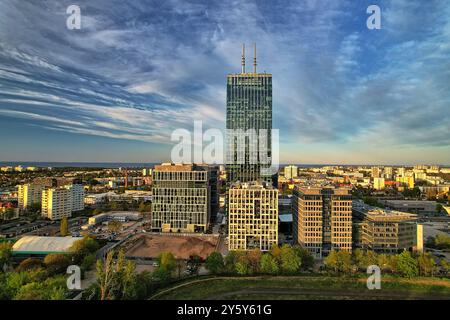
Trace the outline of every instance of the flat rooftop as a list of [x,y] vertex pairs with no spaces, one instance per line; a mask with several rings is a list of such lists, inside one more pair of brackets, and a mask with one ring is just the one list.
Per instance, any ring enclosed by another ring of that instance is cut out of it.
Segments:
[[371,209],[364,213],[366,217],[370,220],[383,221],[396,221],[417,220],[417,215],[393,210],[379,209]]

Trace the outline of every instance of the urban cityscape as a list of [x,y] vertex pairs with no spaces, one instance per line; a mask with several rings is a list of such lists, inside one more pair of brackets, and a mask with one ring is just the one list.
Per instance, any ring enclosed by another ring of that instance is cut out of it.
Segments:
[[[324,120],[332,110],[308,109],[310,119],[299,121],[296,130],[288,128],[298,117],[286,109],[276,110],[286,81],[281,73],[271,73],[271,63],[280,64],[280,60],[269,60],[270,42],[246,40],[233,43],[231,51],[225,53],[232,61],[230,69],[219,74],[221,113],[208,109],[158,110],[145,117],[140,109],[141,101],[128,110],[121,104],[124,97],[91,91],[82,87],[75,91],[50,84],[63,70],[11,44],[0,31],[0,115],[4,139],[14,136],[14,146],[7,144],[0,153],[0,300],[301,300],[450,300],[450,160],[448,116],[449,90],[440,89],[442,95],[428,101],[430,107],[418,104],[422,121],[410,120],[407,108],[394,115],[397,122],[410,121],[416,125],[401,136],[418,141],[398,145],[383,134],[373,145],[362,140],[361,156],[345,163],[360,146],[341,142],[316,142],[312,136],[299,144],[317,145],[295,148],[295,131],[318,130],[320,136],[329,130],[347,131],[352,122],[366,122],[358,113],[370,110],[347,110],[346,117],[355,119],[335,126]],[[105,101],[115,100],[119,107],[98,106],[99,112],[132,121],[126,129],[115,123],[92,118],[87,111],[90,95]],[[89,128],[63,108],[42,114],[50,100],[69,105],[70,95],[77,95],[76,105],[87,121],[97,121],[99,128]],[[148,157],[136,161],[125,144],[141,131],[152,141],[139,143],[161,144],[166,147],[147,147]],[[172,94],[167,84],[148,83],[142,86],[158,95],[151,103],[184,100]],[[14,51],[11,57],[47,71],[47,80],[28,71],[20,71],[6,56]],[[214,310],[184,305],[176,314],[209,316]],[[368,141],[374,140],[378,129],[386,130],[381,117],[373,131],[366,121]],[[376,95],[396,95],[394,101],[410,90],[404,86],[402,93],[375,87]],[[420,132],[443,132],[434,143],[421,140]],[[270,305],[260,303],[250,314],[269,315]],[[80,140],[98,139],[87,147],[92,157],[87,159]],[[73,15],[86,13],[85,24],[94,24],[87,5]],[[318,92],[325,104],[333,104],[332,93]],[[205,122],[205,132],[191,134],[188,129]],[[369,28],[367,5],[362,10],[363,28]],[[441,42],[441,54],[450,57],[448,43]],[[381,1],[390,18],[396,7]],[[0,7],[20,11],[11,1],[5,1]],[[442,110],[430,129],[427,123],[437,110]],[[38,121],[48,121],[50,126],[38,132]],[[195,91],[198,79],[193,79],[185,91]],[[314,1],[301,1],[303,6],[317,9]],[[308,148],[317,158],[317,163],[309,162]],[[448,69],[439,79],[450,84]],[[174,121],[167,135],[165,117]],[[141,115],[150,129],[141,129]],[[190,106],[194,99],[186,93],[186,104]],[[26,142],[23,132],[15,136],[21,127],[28,133]],[[432,108],[443,101],[447,109]],[[120,51],[125,49],[116,43],[111,46]],[[46,86],[46,92],[38,92],[39,85]],[[383,32],[376,26],[367,32]],[[100,84],[86,76],[85,82]],[[331,122],[342,118],[330,114]],[[213,127],[210,119],[223,124]],[[185,126],[179,123],[185,112]],[[280,122],[280,111],[287,121]],[[212,16],[216,9],[207,7]],[[411,143],[411,153],[404,149]],[[21,108],[19,102],[32,109]],[[303,151],[306,158],[297,158]],[[37,121],[34,126],[25,121]],[[4,25],[15,25],[9,20]]]

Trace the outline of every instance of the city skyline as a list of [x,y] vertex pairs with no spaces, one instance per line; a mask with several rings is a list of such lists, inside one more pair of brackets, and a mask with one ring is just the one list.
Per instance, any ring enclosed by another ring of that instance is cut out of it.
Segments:
[[358,3],[308,0],[301,2],[248,2],[235,6],[169,1],[165,2],[153,1],[131,5],[118,2],[100,1],[94,3],[79,1],[82,18],[81,30],[67,30],[66,2],[48,1],[41,4],[7,1],[0,3],[0,132],[4,138],[0,161],[121,162],[149,163],[164,162],[170,159],[170,132],[178,128],[192,129],[194,120],[203,120],[205,127],[225,129],[226,91],[226,73],[239,72],[241,43],[258,44],[258,70],[273,73],[273,129],[280,129],[280,163],[322,164],[412,165],[421,163],[450,165],[450,117],[447,111],[450,100],[450,45],[450,5],[437,1],[376,1],[382,11],[382,30],[369,30],[366,26],[368,0]]

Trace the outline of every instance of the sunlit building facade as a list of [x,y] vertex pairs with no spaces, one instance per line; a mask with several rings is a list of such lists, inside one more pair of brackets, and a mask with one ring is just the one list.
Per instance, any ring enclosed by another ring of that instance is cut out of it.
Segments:
[[274,188],[268,183],[258,183],[236,183],[228,190],[229,208],[228,220],[229,242],[228,244],[229,250],[247,250],[258,249],[264,251],[270,250],[273,245],[278,245],[278,190]]
[[292,211],[293,217],[293,239],[304,248],[311,252],[314,257],[318,259],[325,257],[332,250],[343,250],[351,252],[352,248],[352,197],[349,189],[344,188],[322,187],[295,187],[294,191]]

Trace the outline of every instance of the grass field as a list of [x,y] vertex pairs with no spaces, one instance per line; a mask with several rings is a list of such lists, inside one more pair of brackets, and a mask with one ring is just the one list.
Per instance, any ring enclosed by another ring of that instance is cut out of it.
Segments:
[[256,299],[276,300],[281,299],[450,299],[450,279],[428,278],[405,279],[383,276],[381,290],[368,290],[366,286],[366,278],[321,276],[299,276],[297,277],[228,277],[204,278],[186,281],[160,291],[153,299],[194,300],[221,299],[231,300]]

